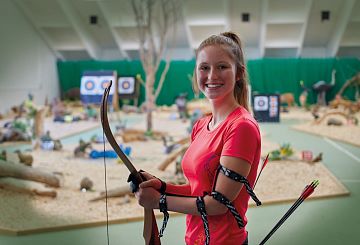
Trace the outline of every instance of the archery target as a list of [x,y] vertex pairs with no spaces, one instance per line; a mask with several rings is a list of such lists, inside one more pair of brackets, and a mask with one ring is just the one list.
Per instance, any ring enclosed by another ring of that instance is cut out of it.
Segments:
[[266,96],[258,96],[254,98],[254,109],[257,111],[267,111],[268,109],[268,97]]
[[99,79],[99,94],[101,94],[102,95],[107,87],[110,81],[110,79],[113,83],[109,93],[110,95],[114,93],[114,86],[115,88],[114,84],[115,78],[114,76],[100,76]]
[[97,88],[98,84],[98,78],[94,76],[83,76],[81,80],[81,84],[80,93],[83,95],[94,95],[98,94]]
[[278,122],[280,121],[279,100],[279,95],[277,94],[257,94],[253,96],[253,110],[254,116],[258,122]]
[[133,77],[120,77],[118,80],[118,90],[119,94],[127,95],[134,94],[135,92],[135,78]]

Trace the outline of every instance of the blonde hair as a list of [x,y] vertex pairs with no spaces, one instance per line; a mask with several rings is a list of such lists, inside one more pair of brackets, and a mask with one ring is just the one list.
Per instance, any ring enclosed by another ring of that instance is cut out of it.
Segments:
[[[212,46],[217,45],[223,48],[229,55],[234,61],[236,66],[236,76],[241,78],[235,82],[237,83],[234,88],[234,96],[236,100],[240,105],[249,110],[248,99],[248,83],[246,73],[244,57],[240,38],[235,33],[231,32],[225,32],[218,35],[213,35],[202,41],[195,53],[196,60],[198,57],[198,53],[204,48],[208,46]],[[193,77],[193,89],[195,93],[199,93],[199,89],[196,80],[196,68],[195,66]]]

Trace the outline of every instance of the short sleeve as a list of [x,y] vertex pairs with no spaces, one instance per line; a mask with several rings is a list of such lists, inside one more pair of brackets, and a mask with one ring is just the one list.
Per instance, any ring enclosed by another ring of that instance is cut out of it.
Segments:
[[221,155],[226,156],[238,157],[243,159],[252,164],[259,148],[261,144],[260,133],[257,125],[253,121],[246,119],[237,122],[231,125],[225,133],[224,136],[224,146]]
[[202,120],[203,120],[205,119],[201,119],[197,120],[194,124],[193,129],[192,127],[191,138],[191,143],[194,140],[197,134],[201,128],[201,124]]

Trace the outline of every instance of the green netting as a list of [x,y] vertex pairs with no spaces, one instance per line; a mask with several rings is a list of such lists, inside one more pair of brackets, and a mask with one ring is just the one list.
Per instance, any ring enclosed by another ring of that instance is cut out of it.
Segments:
[[[316,93],[311,89],[312,85],[319,81],[331,82],[331,78],[332,70],[336,70],[335,79],[335,86],[331,89],[327,95],[327,100],[332,100],[344,83],[358,72],[360,72],[360,60],[355,58],[338,59],[334,58],[330,58],[326,59],[272,59],[250,60],[247,65],[248,67],[248,71],[253,91],[263,92],[268,93],[272,92],[283,93],[290,92],[294,94],[297,99],[302,91],[299,81],[303,80],[306,87],[310,89],[308,100],[310,103],[314,103],[316,99]],[[354,99],[355,92],[355,88],[348,88],[343,95],[343,96],[349,99]]]
[[[300,86],[300,81],[303,80],[305,85],[311,90],[308,97],[308,102],[313,103],[315,102],[316,95],[310,87],[315,83],[322,80],[327,83],[331,83],[331,74],[333,69],[336,69],[335,86],[327,95],[327,101],[333,99],[335,95],[346,81],[360,71],[360,60],[355,58],[345,58],[341,59],[333,58],[326,59],[270,59],[248,60],[247,65],[249,78],[252,90],[261,93],[283,93],[290,92],[294,94],[297,100],[302,90]],[[80,87],[81,72],[91,70],[116,70],[119,76],[126,76],[140,74],[144,80],[146,78],[140,61],[111,61],[107,62],[103,61],[59,61],[57,64],[61,91],[65,92],[70,89],[76,87]],[[172,61],[163,86],[156,103],[159,105],[170,105],[174,102],[174,98],[180,93],[188,92],[188,99],[194,98],[191,82],[189,78],[192,74],[195,64],[195,60],[189,61]],[[348,88],[343,95],[345,98],[354,99],[355,92],[355,88]],[[160,64],[160,68],[156,75],[156,81],[155,86],[157,86],[161,73],[165,66],[164,62]],[[143,102],[145,97],[144,87],[140,86],[140,91],[139,104]]]

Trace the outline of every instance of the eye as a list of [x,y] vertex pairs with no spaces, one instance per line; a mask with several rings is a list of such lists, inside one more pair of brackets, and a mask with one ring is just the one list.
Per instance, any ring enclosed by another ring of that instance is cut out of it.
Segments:
[[226,65],[222,64],[218,66],[218,69],[221,70],[227,69],[229,67]]
[[209,66],[203,65],[201,65],[198,69],[202,71],[206,71],[209,70]]

